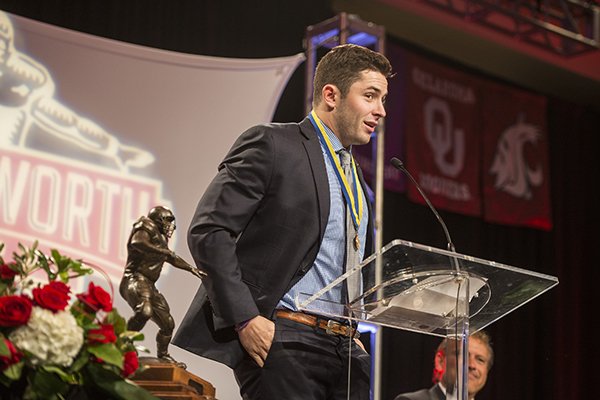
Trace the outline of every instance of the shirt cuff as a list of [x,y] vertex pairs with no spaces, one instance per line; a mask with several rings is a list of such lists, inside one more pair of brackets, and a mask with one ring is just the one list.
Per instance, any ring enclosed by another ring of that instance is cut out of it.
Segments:
[[235,331],[238,332],[244,329],[248,324],[250,320],[251,319],[249,319],[235,325]]

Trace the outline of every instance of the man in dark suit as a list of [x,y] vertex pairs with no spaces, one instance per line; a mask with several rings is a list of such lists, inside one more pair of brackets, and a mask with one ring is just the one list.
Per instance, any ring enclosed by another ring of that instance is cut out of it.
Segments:
[[[456,347],[450,340],[444,339],[439,345],[434,358],[433,380],[434,384],[430,389],[424,389],[413,392],[398,395],[394,400],[441,400],[456,399],[460,400],[454,392],[457,380],[455,351]],[[490,336],[484,331],[478,331],[471,335],[469,339],[468,366],[468,400],[474,400],[476,395],[485,385],[489,371],[493,364],[494,353],[491,344]]]
[[[172,343],[204,357],[219,361],[233,368],[243,399],[326,400],[345,399],[348,391],[348,353],[351,357],[351,399],[369,399],[370,357],[357,343],[355,327],[343,320],[331,320],[299,311],[295,300],[300,293],[315,293],[343,273],[347,255],[354,254],[358,261],[373,252],[372,217],[360,169],[350,160],[349,171],[342,166],[341,153],[351,151],[352,146],[368,143],[378,123],[385,115],[384,105],[391,68],[389,62],[383,55],[357,45],[339,45],[323,56],[315,72],[312,113],[300,123],[272,124],[252,127],[241,135],[218,168],[218,173],[199,202],[188,233],[188,243],[196,264],[207,274]],[[348,299],[341,285],[330,292],[331,304],[341,304]],[[346,250],[349,238],[354,249]]]

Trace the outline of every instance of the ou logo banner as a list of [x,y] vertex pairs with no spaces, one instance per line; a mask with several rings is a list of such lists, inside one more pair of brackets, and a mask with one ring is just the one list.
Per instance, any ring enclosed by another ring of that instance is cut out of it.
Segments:
[[465,135],[462,129],[454,128],[453,123],[453,115],[447,102],[435,97],[431,97],[424,105],[425,136],[429,145],[433,152],[435,164],[444,175],[454,178],[461,172],[464,166],[465,150]]

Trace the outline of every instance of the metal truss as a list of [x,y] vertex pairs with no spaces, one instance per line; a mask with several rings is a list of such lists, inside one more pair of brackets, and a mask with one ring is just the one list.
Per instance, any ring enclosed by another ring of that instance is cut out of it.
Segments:
[[304,41],[304,46],[306,53],[305,94],[305,112],[309,113],[312,107],[312,86],[315,68],[319,58],[319,50],[322,49],[328,50],[337,45],[350,43],[368,47],[376,51],[384,53],[385,41],[385,30],[383,26],[361,20],[357,15],[342,12],[335,16],[318,24],[307,26]]
[[535,45],[564,56],[572,56],[600,49],[600,8],[598,0],[423,0],[424,4],[430,5],[514,37],[518,39]]

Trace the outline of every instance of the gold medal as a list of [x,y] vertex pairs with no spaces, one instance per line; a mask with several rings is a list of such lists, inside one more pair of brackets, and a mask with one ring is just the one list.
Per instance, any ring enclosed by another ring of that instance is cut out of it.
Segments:
[[358,235],[358,233],[356,233],[353,243],[354,247],[355,250],[358,251],[360,246],[360,241]]

